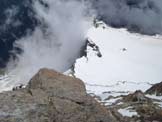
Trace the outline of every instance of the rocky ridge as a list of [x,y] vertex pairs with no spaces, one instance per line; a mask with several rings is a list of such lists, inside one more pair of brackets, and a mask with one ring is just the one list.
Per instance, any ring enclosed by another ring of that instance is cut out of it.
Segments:
[[95,98],[108,108],[118,121],[123,122],[161,122],[162,120],[162,105],[161,107],[162,101],[162,97],[160,96],[151,95],[143,92],[139,90],[138,90],[133,93],[129,93],[128,95],[108,96],[107,98],[103,99],[99,96],[94,96],[94,98]]
[[[162,100],[161,96],[157,96],[149,95],[156,93],[155,95],[161,94],[161,88],[160,87],[161,83],[153,85],[152,87],[145,92],[138,90],[133,93],[121,93],[115,96],[111,95],[103,99],[101,96],[97,96],[94,94],[90,94],[86,93],[86,89],[84,83],[79,79],[72,77],[67,76],[52,70],[46,69],[42,69],[31,79],[26,87],[22,86],[16,87],[11,91],[0,93],[0,122],[77,122],[113,122],[162,122],[162,105],[161,107]],[[103,94],[109,94],[112,92],[106,92]],[[153,92],[147,92],[151,90]]]
[[149,89],[145,92],[148,94],[156,94],[157,96],[161,96],[162,94],[162,82],[161,82],[159,83],[158,83],[154,85]]
[[73,78],[54,71],[47,69],[41,69],[29,82],[25,88],[15,89],[12,91],[5,92],[0,94],[0,122],[118,122],[113,116],[110,111],[101,105],[94,99],[86,93],[86,90],[83,82],[79,79]]

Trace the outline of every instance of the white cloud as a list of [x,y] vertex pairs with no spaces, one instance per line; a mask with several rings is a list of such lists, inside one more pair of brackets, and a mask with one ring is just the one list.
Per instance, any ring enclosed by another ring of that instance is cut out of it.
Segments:
[[84,44],[87,31],[91,25],[91,17],[86,16],[87,8],[84,2],[80,2],[73,0],[68,1],[52,0],[45,0],[44,3],[48,5],[48,7],[46,7],[36,0],[33,6],[37,16],[41,23],[40,27],[37,27],[33,33],[29,33],[26,37],[21,38],[21,39],[16,41],[15,45],[23,50],[23,54],[17,54],[18,60],[11,60],[8,65],[7,69],[10,75],[14,75],[13,80],[11,84],[16,84],[20,82],[27,82],[40,68],[45,67],[53,69],[62,72],[68,69],[72,64],[78,56],[80,52],[80,49]]

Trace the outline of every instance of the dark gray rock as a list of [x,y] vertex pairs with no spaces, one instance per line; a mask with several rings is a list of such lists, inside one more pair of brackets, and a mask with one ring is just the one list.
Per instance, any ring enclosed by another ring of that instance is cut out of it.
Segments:
[[123,98],[124,101],[127,102],[144,102],[149,100],[142,91],[138,90],[136,91],[135,92],[124,97]]
[[158,83],[154,85],[146,91],[146,94],[154,94],[158,96],[161,96],[162,94],[162,82]]
[[63,74],[56,72],[52,70],[45,69],[41,69],[30,81],[26,88],[19,89],[14,91],[5,92],[0,94],[0,122],[116,122],[116,119],[112,116],[111,112],[104,107],[99,104],[99,103],[86,93],[85,87],[82,81],[78,79],[63,75]]

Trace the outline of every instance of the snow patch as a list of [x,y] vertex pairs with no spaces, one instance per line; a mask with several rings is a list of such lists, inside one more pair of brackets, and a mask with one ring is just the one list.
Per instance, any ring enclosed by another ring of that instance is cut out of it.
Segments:
[[133,108],[130,107],[126,107],[128,108],[120,109],[118,111],[121,115],[122,113],[122,116],[132,117],[133,116],[138,116],[138,113],[135,111],[131,109]]

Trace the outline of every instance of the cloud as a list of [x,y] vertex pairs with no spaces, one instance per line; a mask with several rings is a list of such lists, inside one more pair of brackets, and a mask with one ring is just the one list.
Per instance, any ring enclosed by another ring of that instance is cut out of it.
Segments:
[[12,84],[20,82],[26,82],[41,68],[45,67],[53,69],[62,72],[66,71],[74,62],[79,55],[81,48],[85,43],[85,36],[90,26],[91,26],[92,18],[87,15],[87,7],[84,2],[81,2],[73,0],[68,1],[60,0],[45,0],[43,1],[35,1],[33,5],[36,14],[36,18],[39,20],[40,24],[39,26],[35,28],[34,32],[30,32],[24,37],[16,41],[14,45],[17,47],[21,48],[23,52],[20,54],[16,54],[17,59],[11,60],[8,64],[7,69],[10,76],[14,75],[13,76],[14,82],[10,83]]
[[162,34],[162,1],[160,0],[92,0],[91,1],[93,4],[93,6],[96,10],[98,14],[98,18],[102,19],[103,20],[108,24],[114,27],[125,27],[129,29],[127,30],[134,31],[139,33],[148,34]]

